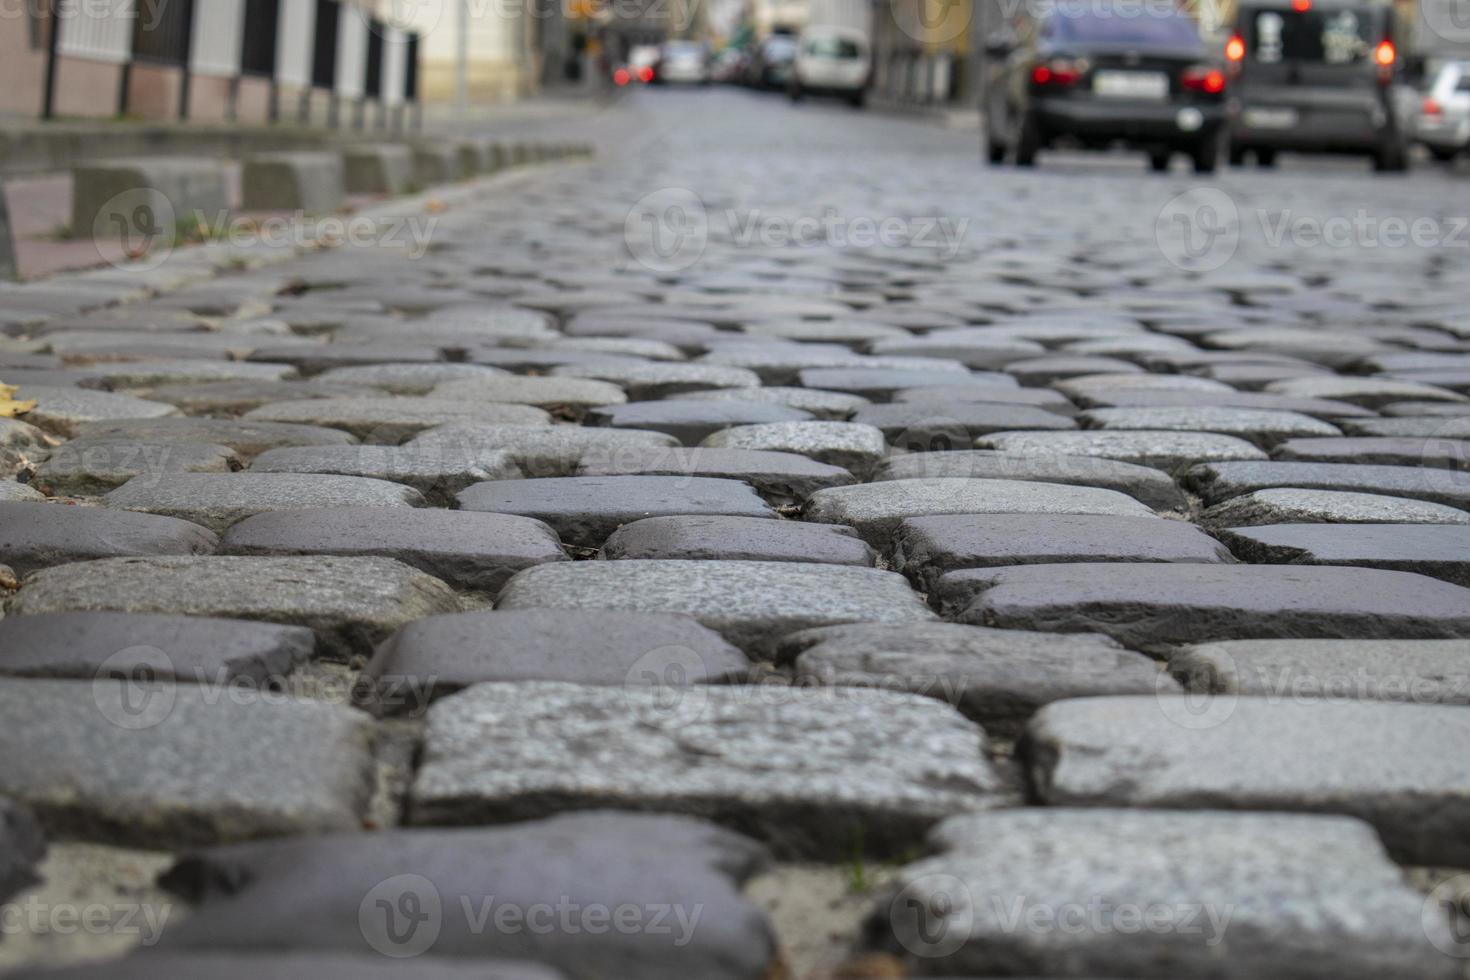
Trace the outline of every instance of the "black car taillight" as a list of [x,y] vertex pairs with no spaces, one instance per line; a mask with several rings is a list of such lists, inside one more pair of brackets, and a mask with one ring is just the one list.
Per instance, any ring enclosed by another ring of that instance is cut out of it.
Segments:
[[1212,94],[1218,94],[1224,91],[1226,84],[1226,78],[1224,72],[1217,68],[1197,65],[1185,69],[1181,74],[1181,85],[1184,90]]
[[1066,87],[1076,84],[1086,72],[1086,62],[1063,59],[1054,59],[1044,64],[1036,65],[1031,74],[1032,81],[1036,86],[1051,87]]

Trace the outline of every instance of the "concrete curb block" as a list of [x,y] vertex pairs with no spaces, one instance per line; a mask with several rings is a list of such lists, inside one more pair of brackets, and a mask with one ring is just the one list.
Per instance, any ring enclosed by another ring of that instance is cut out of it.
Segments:
[[[71,228],[74,234],[91,235],[100,223],[103,235],[140,233],[151,234],[154,230],[137,227],[138,222],[169,223],[196,211],[211,215],[227,211],[229,207],[223,164],[214,158],[134,158],[79,164],[73,168],[73,202]],[[164,216],[165,204],[173,214]]]
[[499,143],[487,138],[462,140],[459,144],[459,151],[462,175],[484,175],[494,173],[506,166],[508,161],[507,156]]
[[421,187],[454,182],[461,178],[461,158],[458,144],[454,142],[427,142],[415,144],[413,149],[414,161],[415,182]]
[[352,193],[400,195],[406,192],[414,181],[415,171],[415,159],[413,149],[402,144],[380,143],[344,147],[343,155],[346,192]]
[[245,210],[280,210],[328,213],[341,209],[345,198],[344,162],[341,155],[333,152],[282,152],[251,155],[244,160],[242,180],[242,205]]

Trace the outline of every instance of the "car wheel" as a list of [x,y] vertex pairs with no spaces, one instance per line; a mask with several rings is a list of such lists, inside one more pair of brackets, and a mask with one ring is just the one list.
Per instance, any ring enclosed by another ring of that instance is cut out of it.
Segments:
[[1014,163],[1020,167],[1033,167],[1042,142],[1039,125],[1033,113],[1024,110],[1017,116],[1015,124],[1014,153]]
[[1272,149],[1257,149],[1255,152],[1256,162],[1259,167],[1264,168],[1274,168],[1276,161],[1276,150]]
[[1237,144],[1232,141],[1229,145],[1227,155],[1229,165],[1233,167],[1240,167],[1244,165],[1247,151],[1246,147]]
[[1166,150],[1161,151],[1150,151],[1149,156],[1149,163],[1150,169],[1154,172],[1165,172],[1168,170],[1171,158],[1171,153]]
[[1373,159],[1374,170],[1378,172],[1391,173],[1401,173],[1408,170],[1408,159],[1406,149],[1402,141],[1394,137],[1390,137],[1381,144],[1375,153]]
[[1437,161],[1443,163],[1449,163],[1453,161],[1457,155],[1457,151],[1451,148],[1437,147],[1430,147],[1429,151],[1432,157]]
[[989,163],[993,165],[999,165],[1004,162],[1007,149],[1005,143],[996,141],[991,137],[987,135],[985,142],[986,157]]
[[860,109],[864,107],[865,101],[865,90],[858,90],[850,95],[848,99],[849,104],[854,108]]
[[1194,172],[1201,174],[1210,174],[1216,172],[1220,147],[1220,139],[1216,136],[1209,136],[1202,140],[1194,149],[1191,154]]

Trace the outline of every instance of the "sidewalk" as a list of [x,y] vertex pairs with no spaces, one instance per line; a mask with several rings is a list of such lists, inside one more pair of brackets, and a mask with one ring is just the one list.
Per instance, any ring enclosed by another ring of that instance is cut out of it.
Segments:
[[[83,269],[122,261],[124,251],[118,241],[94,239],[91,229],[76,229],[69,227],[72,205],[72,181],[69,174],[49,174],[4,180],[4,195],[10,218],[18,276],[23,280],[31,280],[67,270]],[[225,166],[227,195],[233,213],[241,216],[263,218],[275,216],[273,212],[239,212],[241,200],[240,165],[228,162]],[[343,211],[350,212],[385,198],[372,195],[348,195]]]
[[[241,204],[239,159],[247,153],[280,149],[323,150],[342,143],[366,141],[399,141],[425,136],[495,135],[519,141],[534,139],[540,129],[603,111],[605,101],[589,96],[542,97],[510,104],[472,106],[460,115],[452,105],[425,105],[422,132],[359,132],[282,124],[278,126],[66,120],[46,124],[30,119],[0,117],[0,181],[11,222],[18,276],[29,280],[66,270],[87,268],[120,260],[122,252],[117,242],[94,242],[90,229],[70,229],[72,197],[70,165],[87,158],[140,155],[224,157],[229,201],[234,210]],[[372,196],[349,196],[344,207],[349,212],[378,199]],[[269,213],[250,213],[254,217],[271,217]]]

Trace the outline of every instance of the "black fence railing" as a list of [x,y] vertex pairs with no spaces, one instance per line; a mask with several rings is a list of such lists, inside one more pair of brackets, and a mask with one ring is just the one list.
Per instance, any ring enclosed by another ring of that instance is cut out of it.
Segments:
[[246,0],[244,25],[242,38],[240,70],[243,74],[270,77],[275,74],[278,29],[280,14],[280,0]]
[[369,23],[367,54],[364,81],[364,92],[367,98],[380,99],[382,94],[383,74],[384,40],[387,26],[381,21],[373,18]]
[[[286,90],[299,94],[298,122],[309,122],[322,92],[329,94],[328,125],[339,125],[341,109],[350,109],[354,126],[362,127],[367,109],[376,103],[376,125],[398,128],[418,120],[420,35],[343,9],[343,0],[244,0],[239,21],[212,5],[218,0],[141,0],[88,9],[101,12],[88,17],[56,17],[54,11],[65,0],[20,0],[36,6],[32,23],[43,32],[44,70],[41,118],[52,119],[67,95],[58,64],[72,58],[118,66],[116,112],[124,115],[134,108],[130,96],[135,66],[178,72],[178,119],[189,118],[193,75],[225,80],[222,114],[235,121],[243,79],[269,82],[268,121],[281,118],[280,95]],[[204,114],[221,112],[220,103],[204,102]],[[157,114],[157,102],[151,97],[141,99]]]
[[314,87],[332,89],[336,82],[336,71],[340,6],[337,0],[316,0],[316,21],[311,78]]
[[420,36],[416,33],[408,35],[406,46],[406,61],[404,87],[405,102],[414,103],[418,102],[419,88],[419,50]]
[[168,65],[187,66],[189,56],[194,0],[137,0],[133,25],[132,50],[133,60]]

